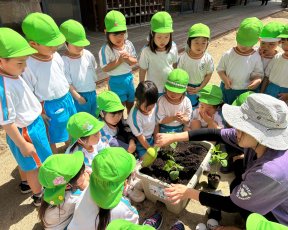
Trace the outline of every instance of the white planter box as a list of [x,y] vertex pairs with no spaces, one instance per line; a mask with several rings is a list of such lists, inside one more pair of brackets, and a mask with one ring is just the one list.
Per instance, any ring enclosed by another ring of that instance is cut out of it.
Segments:
[[[185,208],[189,200],[189,199],[184,200],[175,205],[176,204],[173,204],[169,201],[165,199],[164,190],[166,187],[170,187],[169,184],[168,184],[157,179],[155,179],[147,175],[140,172],[141,167],[139,167],[136,171],[136,176],[141,180],[146,198],[150,200],[155,203],[157,202],[155,201],[160,201],[164,203],[169,211],[173,213],[178,214]],[[199,142],[195,141],[190,142],[194,144],[199,144],[208,149],[208,152],[198,169],[191,179],[187,185],[187,187],[192,188],[194,188],[198,182],[201,175],[203,171],[203,168],[208,164],[211,157],[211,152],[214,146],[209,142],[203,141]]]

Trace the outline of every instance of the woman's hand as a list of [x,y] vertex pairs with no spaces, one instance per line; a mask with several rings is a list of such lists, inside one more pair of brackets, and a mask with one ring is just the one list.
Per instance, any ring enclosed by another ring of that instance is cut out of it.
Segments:
[[182,200],[187,199],[192,197],[189,197],[189,188],[187,186],[180,184],[172,184],[172,186],[168,188],[165,189],[165,195],[166,195],[168,200],[170,200],[173,204],[177,204]]
[[174,139],[173,137],[173,134],[161,133],[157,133],[156,135],[155,146],[160,147],[166,146],[176,141]]

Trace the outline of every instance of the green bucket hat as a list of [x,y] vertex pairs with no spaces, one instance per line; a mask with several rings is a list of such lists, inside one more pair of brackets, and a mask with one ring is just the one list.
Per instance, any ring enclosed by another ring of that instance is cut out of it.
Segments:
[[70,136],[72,137],[71,142],[72,143],[74,144],[79,138],[89,136],[98,132],[104,127],[105,123],[100,121],[96,118],[90,114],[85,112],[80,112],[71,116],[68,121],[67,126],[67,130]]
[[71,19],[66,21],[60,25],[60,29],[61,33],[65,36],[66,40],[68,43],[73,45],[83,47],[81,46],[86,46],[90,45],[90,42],[86,39],[86,35],[84,27],[77,21]]
[[210,37],[210,30],[208,26],[204,24],[200,23],[197,23],[190,27],[189,31],[188,32],[188,37],[205,37],[209,39]]
[[236,40],[238,44],[248,47],[253,46],[257,43],[261,32],[263,27],[263,23],[257,18],[255,17],[251,17],[253,18],[247,18],[242,21],[236,35]]
[[54,20],[48,15],[46,14],[35,12],[37,13],[31,13],[27,16],[25,18],[22,23],[22,29],[26,37],[29,41],[34,41],[42,45],[47,46],[58,46],[64,43],[65,41],[65,37],[63,36]]
[[285,25],[279,22],[270,22],[264,26],[260,35],[261,40],[265,42],[276,42],[282,39],[278,38],[277,38],[283,30]]
[[286,24],[282,32],[281,33],[278,37],[279,38],[288,38],[288,24]]
[[147,225],[138,225],[130,222],[126,220],[120,219],[116,219],[109,223],[109,224],[106,229],[107,230],[154,230],[156,229],[152,227]]
[[207,84],[204,88],[200,90],[199,95],[199,101],[206,104],[211,105],[218,105],[222,103],[223,101],[223,96],[221,88],[219,86],[210,84]]
[[118,95],[115,93],[111,91],[103,91],[103,92],[97,95],[97,102],[96,117],[98,117],[100,113],[100,111],[111,112],[115,112],[120,111],[125,109],[125,108],[121,102],[121,101]]
[[28,43],[20,34],[13,30],[9,28],[6,28],[2,27],[1,29],[0,27],[0,57],[3,58],[11,58],[27,56],[32,54],[37,53],[37,50],[33,49]]
[[105,17],[104,21],[106,30],[106,32],[113,32],[126,31],[127,29],[125,16],[120,12],[115,10],[111,10],[113,11],[108,12]]
[[248,91],[244,93],[243,93],[236,98],[232,104],[232,105],[236,106],[240,106],[247,100],[248,96],[254,93],[253,91]]
[[189,83],[189,74],[185,71],[181,69],[174,69],[169,73],[168,78],[165,84],[165,88],[170,91],[172,92],[179,93],[183,93],[186,91],[188,83]]
[[104,209],[111,209],[117,206],[123,194],[124,183],[127,178],[135,168],[136,162],[135,157],[124,149],[120,147],[108,147],[99,152],[97,156],[93,159],[92,166],[92,173],[90,179],[90,191],[92,198],[96,204],[100,207]]
[[50,156],[46,159],[42,165],[39,170],[38,178],[41,185],[45,187],[44,194],[44,200],[48,203],[52,205],[56,205],[60,204],[64,202],[66,186],[72,178],[76,176],[76,175],[80,170],[83,165],[84,161],[84,155],[81,151],[77,151],[71,154],[55,154]]
[[151,25],[151,29],[153,32],[160,33],[172,33],[173,31],[173,22],[172,18],[170,14],[164,11],[160,11],[162,12],[158,12],[152,16],[150,23]]
[[269,221],[264,217],[261,215],[257,213],[251,213],[247,219],[246,224],[246,229],[249,230],[284,230],[288,230],[288,227],[285,226],[275,222]]

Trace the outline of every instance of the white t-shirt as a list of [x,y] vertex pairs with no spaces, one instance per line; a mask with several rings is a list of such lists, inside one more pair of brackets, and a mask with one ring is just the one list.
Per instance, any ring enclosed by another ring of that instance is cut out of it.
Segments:
[[244,56],[238,53],[235,48],[231,48],[231,49],[225,52],[222,57],[217,67],[217,71],[225,71],[227,76],[231,79],[232,83],[232,89],[240,90],[243,89],[247,89],[250,82],[251,77],[258,76],[263,78],[264,74],[263,65],[259,53],[255,51],[251,55]]
[[41,105],[35,96],[21,76],[17,77],[17,78],[0,74],[0,125],[6,125],[14,122],[16,126],[20,128],[26,127],[33,123],[36,118],[41,114],[42,109]]
[[[157,105],[158,109],[157,112],[157,120],[160,124],[165,117],[175,116],[177,112],[181,112],[187,116],[189,118],[191,117],[192,109],[192,107],[191,102],[189,98],[185,96],[181,103],[177,105],[171,104],[167,99],[165,95],[162,95],[158,100]],[[178,126],[183,124],[178,121],[173,121],[173,122],[165,124],[165,125],[170,126]]]
[[[90,193],[90,185],[84,192],[82,199],[76,206],[73,218],[68,227],[68,230],[94,230],[98,228],[99,218],[97,218],[96,225],[95,227],[95,222],[99,209],[95,202],[93,200]],[[133,223],[138,224],[139,215],[137,211],[130,203],[126,198],[122,197],[118,205],[110,211],[111,217],[111,221],[117,219],[123,219],[129,221]]]
[[[193,120],[199,120],[201,123],[201,127],[203,128],[207,128],[208,126],[207,122],[203,119],[199,113],[199,109],[194,109],[196,110],[193,110],[191,118],[191,122]],[[218,125],[218,126],[222,128],[224,127],[222,118],[216,110],[216,113],[214,115],[214,120]]]
[[22,75],[24,79],[30,88],[36,96],[40,102],[50,100],[58,99],[62,97],[68,93],[69,89],[69,85],[64,72],[64,63],[60,55],[56,52],[54,53],[51,61],[41,61],[36,59],[31,56],[27,59],[27,67]]
[[164,86],[168,77],[168,75],[173,69],[173,64],[177,64],[178,60],[178,50],[176,44],[173,42],[170,50],[168,54],[166,51],[156,51],[156,54],[152,52],[150,48],[147,46],[142,49],[139,61],[139,65],[141,69],[147,70],[147,80],[149,80],[153,81],[156,85],[158,89],[159,93],[162,93],[164,89]]
[[[102,46],[99,52],[100,67],[103,69],[106,65],[114,61],[119,58],[121,51],[118,50],[113,48],[113,50],[112,51],[108,44],[106,44]],[[118,66],[114,69],[106,73],[110,76],[116,76],[128,73],[132,71],[132,69],[130,65],[125,62],[124,62]],[[131,56],[136,58],[137,56],[134,46],[131,41],[127,40],[125,40],[125,44],[123,52],[124,51],[126,51]]]
[[195,59],[191,58],[187,52],[185,52],[179,57],[179,62],[177,67],[182,69],[186,71],[189,75],[189,83],[192,84],[201,84],[207,74],[212,74],[214,70],[214,64],[213,60],[211,56],[208,52],[205,52],[203,56],[199,59]]
[[67,56],[62,56],[63,62],[64,60],[65,75],[67,79],[68,83],[73,85],[77,92],[88,92],[95,91],[96,87],[97,76],[96,73],[97,64],[95,58],[91,52],[85,49],[84,48],[82,56],[79,58],[74,58]]
[[65,201],[58,207],[48,208],[45,213],[44,219],[46,224],[45,230],[62,230],[66,228],[72,219],[74,212],[76,204],[80,201],[81,193],[74,193],[74,195],[71,191],[67,191],[65,194]]
[[288,59],[283,57],[283,54],[281,53],[277,53],[279,54],[276,54],[267,67],[265,71],[265,77],[266,75],[269,79],[269,81],[281,87],[283,87],[288,88]]
[[156,124],[156,106],[154,107],[152,111],[149,115],[145,115],[142,113],[134,106],[131,110],[128,117],[127,122],[130,127],[132,132],[136,137],[142,135],[144,135],[146,139],[151,137],[153,135]]

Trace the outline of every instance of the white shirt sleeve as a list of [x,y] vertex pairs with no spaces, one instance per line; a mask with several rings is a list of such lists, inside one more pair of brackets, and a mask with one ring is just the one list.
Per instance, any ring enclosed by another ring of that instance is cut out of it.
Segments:
[[265,75],[268,79],[270,76],[272,67],[273,67],[275,60],[275,58],[273,58],[268,65],[265,70]]
[[11,97],[12,97],[11,92],[6,92],[1,90],[0,99],[1,97],[0,104],[0,125],[5,125],[10,124],[15,122],[16,116],[16,112],[15,108],[17,108],[17,104],[16,100],[18,101],[16,97],[15,98],[14,102]]
[[218,65],[216,70],[219,72],[220,71],[226,71],[227,62],[229,57],[228,53],[226,51],[221,58]]
[[21,75],[26,83],[27,83],[28,86],[35,95],[35,88],[37,83],[37,79],[30,69],[27,67],[26,67],[24,72]]
[[184,98],[185,102],[185,112],[184,112],[187,117],[190,118],[192,113],[192,106],[191,102],[189,98],[185,96],[185,100]]
[[109,44],[106,44],[102,46],[99,52],[99,55],[100,67],[103,68],[108,64],[113,61],[115,60],[115,54],[114,56],[113,52],[108,45]]
[[164,96],[160,97],[157,103],[157,108],[156,121],[159,123],[161,123],[164,118],[167,117],[166,111],[165,109],[165,105],[163,97]]
[[128,40],[126,40],[126,44],[128,49],[128,52],[132,57],[137,58],[137,54],[134,46],[132,42]]
[[172,48],[170,49],[173,49],[173,55],[174,53],[173,58],[173,64],[177,64],[178,62],[178,58],[179,58],[178,54],[178,50],[177,46],[175,42],[172,42]]
[[256,54],[258,55],[255,56],[256,60],[256,62],[253,70],[251,74],[251,77],[256,76],[263,78],[264,76],[264,70],[262,61],[260,56],[257,52]]
[[214,62],[212,56],[209,54],[207,54],[206,57],[207,58],[205,64],[205,70],[206,74],[210,74],[213,73],[214,69]]
[[139,60],[139,64],[140,68],[145,69],[143,70],[147,70],[149,67],[149,61],[147,53],[147,51],[148,53],[150,48],[148,47],[144,47],[141,52]]
[[128,125],[129,125],[134,136],[139,136],[143,134],[142,121],[141,117],[139,116],[136,108],[134,107],[130,112],[130,113],[127,120]]
[[63,56],[62,57],[64,64],[64,73],[67,80],[70,86],[72,83],[72,79],[70,73],[71,73],[70,68],[70,64],[68,58],[69,57]]
[[95,70],[94,81],[96,82],[98,80],[96,72],[97,67],[97,63],[95,58],[93,54],[89,51],[89,55],[91,63],[91,64]]

